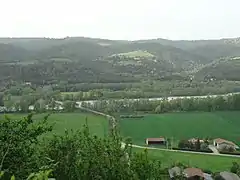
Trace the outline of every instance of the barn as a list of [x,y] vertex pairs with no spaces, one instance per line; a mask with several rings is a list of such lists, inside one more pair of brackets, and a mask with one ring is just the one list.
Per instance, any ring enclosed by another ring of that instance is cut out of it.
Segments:
[[164,137],[161,137],[157,138],[147,138],[146,140],[146,144],[149,145],[166,145],[166,141]]

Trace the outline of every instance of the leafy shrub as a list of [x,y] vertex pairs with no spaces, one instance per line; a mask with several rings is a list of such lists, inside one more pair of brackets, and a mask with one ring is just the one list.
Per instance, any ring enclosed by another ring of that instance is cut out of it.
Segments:
[[39,167],[38,161],[39,162],[38,158],[36,151],[39,147],[39,137],[43,134],[52,130],[52,126],[48,125],[47,122],[48,115],[41,121],[35,122],[32,117],[32,114],[28,115],[28,116],[21,119],[11,119],[6,116],[5,115],[5,119],[1,120],[0,123],[1,130],[0,133],[0,158],[1,156],[0,163],[0,171],[5,171],[5,176],[10,176],[14,174],[17,179],[21,179],[26,178],[28,174],[36,171]]
[[64,135],[54,137],[43,150],[46,156],[53,160],[57,165],[53,171],[54,177],[59,180],[69,179],[68,180],[84,179],[95,180],[95,179],[102,180],[110,180],[114,179],[118,180],[127,179],[131,180],[144,179],[160,179],[163,174],[161,170],[161,165],[159,161],[149,161],[147,151],[143,153],[132,153],[132,149],[127,142],[125,146],[123,146],[122,139],[116,132],[113,136],[103,139],[90,135],[88,127],[85,127],[83,131],[73,132],[66,131]]

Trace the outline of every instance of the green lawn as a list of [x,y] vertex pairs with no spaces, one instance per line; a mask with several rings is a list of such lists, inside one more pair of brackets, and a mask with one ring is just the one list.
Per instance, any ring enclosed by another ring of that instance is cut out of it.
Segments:
[[120,119],[120,129],[123,136],[131,137],[134,143],[143,145],[145,138],[164,136],[173,139],[173,142],[177,142],[179,139],[196,137],[203,138],[209,137],[210,138],[216,138],[218,137],[227,139],[233,141],[238,144],[240,143],[240,111],[236,112],[195,112],[173,113],[169,113],[158,115],[155,114],[151,115],[147,115],[141,119],[134,119],[128,118],[124,119]]
[[[104,117],[86,113],[54,113],[56,114],[51,114],[49,118],[49,123],[54,124],[54,129],[52,133],[59,134],[63,134],[65,130],[66,129],[71,130],[77,130],[82,128],[85,123],[86,125],[86,120],[87,118],[87,123],[91,133],[98,136],[102,137],[108,133],[108,122]],[[25,116],[27,116],[23,114],[9,114],[8,116],[11,118],[21,118]],[[36,120],[39,120],[43,118],[46,114],[37,114],[32,117]],[[3,115],[0,115],[0,119],[3,118]]]
[[[170,152],[155,150],[148,150],[149,157],[152,159],[157,159],[161,161],[162,165],[162,166],[167,168],[176,163],[180,162],[190,167],[196,167],[201,168],[206,170],[206,169],[210,170],[214,172],[223,171],[229,171],[232,165],[232,162],[236,162],[240,163],[240,158],[229,157],[225,157],[210,155],[193,154],[187,153],[174,152]],[[134,148],[135,153],[136,152],[143,152],[143,149],[140,149]]]

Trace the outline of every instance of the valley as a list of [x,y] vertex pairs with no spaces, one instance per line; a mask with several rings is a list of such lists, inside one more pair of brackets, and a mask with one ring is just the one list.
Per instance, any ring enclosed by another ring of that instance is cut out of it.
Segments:
[[[240,68],[239,64],[240,48],[238,38],[231,39],[184,41],[175,41],[164,39],[156,39],[129,41],[113,40],[79,37],[67,37],[62,39],[40,38],[0,38],[0,99],[1,113],[0,117],[2,145],[1,152],[6,152],[6,162],[2,165],[20,177],[22,172],[9,168],[26,161],[23,166],[38,168],[47,165],[53,169],[55,177],[63,173],[62,168],[70,168],[69,172],[77,173],[75,168],[82,169],[89,165],[107,166],[109,171],[113,163],[125,162],[122,167],[117,170],[129,168],[129,172],[142,172],[143,166],[156,167],[155,171],[166,177],[168,173],[167,169],[174,166],[191,167],[199,168],[213,176],[222,171],[231,171],[233,166],[240,164],[239,152],[240,140],[239,122],[240,102]],[[15,152],[24,152],[19,159]],[[15,158],[12,162],[10,154]],[[127,153],[129,159],[124,159]],[[131,161],[132,166],[126,165]],[[28,173],[34,170],[29,168]]]

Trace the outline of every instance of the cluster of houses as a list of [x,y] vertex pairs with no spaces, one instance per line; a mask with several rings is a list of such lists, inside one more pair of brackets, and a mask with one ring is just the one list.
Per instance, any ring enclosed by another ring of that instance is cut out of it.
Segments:
[[[170,179],[178,179],[180,178],[178,177],[183,177],[179,179],[200,180],[211,180],[215,179],[228,180],[240,180],[240,177],[236,174],[227,171],[221,172],[216,175],[209,174],[202,171],[202,169],[196,168],[181,168],[177,166],[174,167],[168,170],[169,175]],[[221,138],[217,138],[213,140],[212,139],[210,146],[214,148],[218,151],[220,151],[223,149],[227,148],[231,148],[235,150],[239,149],[239,146],[232,142]],[[167,145],[167,141],[164,137],[160,137],[158,138],[147,138],[146,141],[146,145]],[[193,144],[194,144],[198,142],[203,143],[205,143],[205,141],[201,139],[191,138],[192,139],[187,140]]]
[[193,180],[211,180],[215,179],[228,180],[240,180],[240,178],[237,174],[225,171],[218,173],[214,178],[211,174],[205,173],[200,169],[198,168],[187,168],[183,169],[177,166],[174,167],[168,170],[169,175],[170,179],[174,180],[175,179],[179,179],[179,177],[183,177],[184,179]]
[[[231,141],[220,138],[217,138],[212,141],[212,145],[218,150],[220,151],[224,149],[229,148],[227,149],[231,148],[236,151],[238,148],[239,150],[239,146],[234,143]],[[167,140],[163,137],[158,137],[160,138],[147,138],[145,142],[147,146],[148,145],[165,145],[167,144]],[[200,139],[192,138],[188,140],[190,142],[194,144],[198,141],[201,143],[204,143],[204,140]]]

